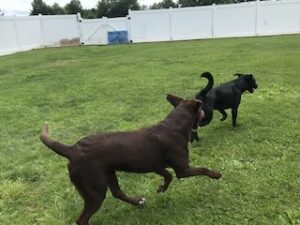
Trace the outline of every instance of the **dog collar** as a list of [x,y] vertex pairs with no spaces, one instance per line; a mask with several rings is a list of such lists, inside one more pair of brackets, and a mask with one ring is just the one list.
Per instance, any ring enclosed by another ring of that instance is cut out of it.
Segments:
[[192,129],[192,132],[197,132],[198,129],[196,128],[197,129]]

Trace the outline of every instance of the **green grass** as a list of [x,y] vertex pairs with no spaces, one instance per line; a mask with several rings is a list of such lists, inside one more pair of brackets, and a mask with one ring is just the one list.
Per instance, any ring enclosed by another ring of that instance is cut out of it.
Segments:
[[148,203],[140,209],[113,198],[109,192],[101,208],[91,220],[91,225],[105,224],[184,225],[202,224],[207,225],[269,225],[300,224],[300,65],[300,35],[287,36],[189,41],[96,47],[56,48],[37,50],[6,56],[0,58],[0,210],[0,220],[3,225],[22,225],[26,224],[53,225],[73,224],[82,208],[82,200],[69,180],[66,167],[67,161],[49,150],[39,142],[39,131],[45,120],[49,121],[51,136],[65,143],[73,143],[80,138],[97,132],[131,130],[155,124],[164,118],[172,108],[165,98],[167,92],[191,99],[199,89],[206,85],[206,80],[198,78],[201,72],[208,71],[213,73],[216,84],[233,79],[232,74],[237,72],[254,73],[259,87],[254,94],[244,94],[239,111],[238,128],[232,128],[230,116],[225,122],[218,121],[221,116],[217,111],[211,124],[201,130],[202,142],[190,145],[190,165],[205,166],[222,171],[223,177],[219,182],[202,176],[173,181],[165,194],[156,194],[156,189],[163,179],[154,174],[139,174],[117,173],[123,190],[130,195],[144,196]]

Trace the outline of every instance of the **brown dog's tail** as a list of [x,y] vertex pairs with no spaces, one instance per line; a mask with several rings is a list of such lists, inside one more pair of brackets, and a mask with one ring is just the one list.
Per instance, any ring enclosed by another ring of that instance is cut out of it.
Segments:
[[72,159],[73,154],[72,147],[67,145],[65,145],[56,141],[51,139],[48,135],[48,124],[46,121],[40,133],[40,138],[41,142],[45,144],[46,146],[54,151],[58,154],[70,160]]

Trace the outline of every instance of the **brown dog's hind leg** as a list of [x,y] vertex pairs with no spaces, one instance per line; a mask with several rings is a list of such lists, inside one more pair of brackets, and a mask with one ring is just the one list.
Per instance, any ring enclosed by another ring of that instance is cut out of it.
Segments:
[[158,190],[157,188],[157,193],[165,192],[168,188],[168,187],[172,180],[172,174],[168,171],[166,169],[162,169],[162,170],[155,172],[158,174],[164,177],[164,184],[159,186]]
[[141,198],[137,197],[133,198],[128,196],[124,193],[122,191],[120,188],[116,175],[115,171],[110,171],[107,178],[108,178],[108,185],[110,189],[112,194],[114,197],[126,202],[137,206],[142,205],[146,202],[145,198]]
[[77,189],[83,198],[84,200],[84,208],[81,214],[77,220],[76,219],[76,223],[79,225],[89,225],[89,220],[94,213],[99,209],[102,203],[105,198],[107,189],[107,186],[103,187],[99,187],[99,189],[95,190],[90,187],[86,186],[76,186]]

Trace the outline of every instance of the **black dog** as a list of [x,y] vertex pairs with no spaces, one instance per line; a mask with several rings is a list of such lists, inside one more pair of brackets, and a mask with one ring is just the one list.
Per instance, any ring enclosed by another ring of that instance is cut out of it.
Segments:
[[[236,79],[220,85],[217,87],[213,88],[214,81],[213,77],[210,72],[205,72],[200,76],[207,78],[208,82],[207,86],[196,94],[196,99],[200,100],[204,102],[203,109],[205,114],[205,118],[199,122],[199,126],[202,127],[208,125],[211,121],[213,117],[213,110],[216,109],[224,116],[219,120],[223,121],[227,118],[227,114],[224,109],[231,109],[232,117],[232,124],[234,127],[237,125],[236,121],[238,112],[238,108],[241,101],[241,95],[246,91],[253,93],[258,86],[255,79],[252,74],[234,74],[239,77]],[[197,129],[193,129],[191,136],[191,143],[195,140],[199,140]]]
[[188,143],[190,136],[192,127],[197,126],[203,115],[202,109],[202,102],[197,100],[184,100],[178,97],[169,94],[166,99],[175,107],[165,120],[153,126],[135,131],[125,132],[120,132],[92,135],[82,139],[73,145],[65,145],[48,137],[48,124],[46,123],[41,131],[40,138],[43,143],[58,154],[70,160],[68,167],[70,179],[84,200],[84,208],[81,214],[77,220],[77,225],[88,225],[89,219],[100,207],[106,195],[108,186],[113,196],[121,200],[134,205],[141,205],[145,203],[145,198],[127,196],[120,188],[116,174],[116,170],[131,172],[143,173],[152,172],[156,173],[164,178],[164,183],[158,188],[157,192],[162,192],[166,191],[172,179],[172,174],[165,168],[170,167],[174,169],[176,177],[180,178],[193,176],[204,175],[214,179],[219,179],[222,175],[217,171],[213,171],[206,168],[192,168],[189,164]]

